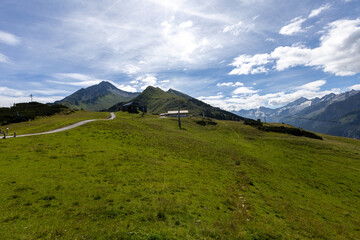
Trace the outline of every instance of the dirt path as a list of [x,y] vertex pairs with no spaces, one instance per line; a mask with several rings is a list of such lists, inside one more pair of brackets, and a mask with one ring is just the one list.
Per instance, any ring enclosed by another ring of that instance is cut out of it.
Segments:
[[[113,120],[116,116],[112,111],[110,114],[110,118],[106,119],[93,119],[81,121],[77,123],[64,127],[57,129],[44,132],[38,133],[28,134],[18,135],[15,137],[23,137],[39,135],[50,134],[64,131],[72,129],[80,126],[90,122],[96,121]],[[13,138],[13,136],[6,136],[6,138]],[[1,137],[0,135],[0,139],[3,139],[2,135]]]

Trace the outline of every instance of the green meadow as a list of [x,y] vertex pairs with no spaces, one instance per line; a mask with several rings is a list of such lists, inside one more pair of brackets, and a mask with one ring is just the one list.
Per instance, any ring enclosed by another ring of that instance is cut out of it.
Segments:
[[14,131],[17,135],[43,132],[53,130],[73,124],[84,120],[91,119],[105,119],[109,117],[109,114],[104,112],[93,112],[76,110],[75,112],[70,114],[64,113],[55,114],[54,116],[50,117],[38,117],[35,121],[31,121],[12,124],[1,126],[0,127],[4,132],[7,127],[9,128],[9,134],[13,135]]
[[[218,124],[202,126],[196,123],[200,118],[182,118],[183,130],[178,129],[177,119],[162,119],[149,114],[143,116],[117,112],[115,120],[93,122],[65,132],[46,135],[0,140],[0,239],[312,239],[360,239],[360,141],[351,139],[322,135],[323,140],[260,131],[241,122],[213,120]],[[86,119],[108,117],[108,113],[92,113],[80,111],[69,115],[59,115],[30,122],[10,125],[19,134],[49,130]]]

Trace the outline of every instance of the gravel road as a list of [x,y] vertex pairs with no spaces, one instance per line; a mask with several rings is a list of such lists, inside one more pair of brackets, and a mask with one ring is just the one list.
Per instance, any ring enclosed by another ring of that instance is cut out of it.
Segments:
[[[61,128],[49,131],[39,133],[27,134],[20,135],[16,135],[16,137],[23,137],[39,135],[50,134],[65,131],[75,128],[90,122],[97,121],[112,120],[116,117],[114,113],[112,111],[110,114],[110,118],[106,119],[93,119],[81,121],[77,123]],[[11,138],[14,136],[6,136],[6,138]],[[0,135],[0,139],[3,139],[2,135],[1,137]]]

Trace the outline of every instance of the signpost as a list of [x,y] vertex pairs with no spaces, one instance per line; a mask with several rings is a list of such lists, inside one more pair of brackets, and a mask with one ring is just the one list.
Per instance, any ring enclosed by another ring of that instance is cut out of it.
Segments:
[[179,129],[181,129],[181,124],[180,111],[180,106],[179,104],[178,111],[178,117]]

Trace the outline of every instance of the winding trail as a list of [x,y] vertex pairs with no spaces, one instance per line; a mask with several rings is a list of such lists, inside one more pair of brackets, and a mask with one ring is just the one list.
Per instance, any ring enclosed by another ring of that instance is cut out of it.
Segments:
[[[81,121],[77,123],[64,127],[57,129],[44,132],[38,133],[26,134],[20,135],[16,135],[16,137],[24,137],[40,135],[49,134],[60,132],[72,129],[83,125],[90,122],[97,121],[102,121],[111,120],[115,119],[116,115],[112,112],[110,114],[110,118],[106,119],[93,119]],[[6,136],[6,138],[12,138],[15,136]],[[0,136],[0,140],[4,138]]]

